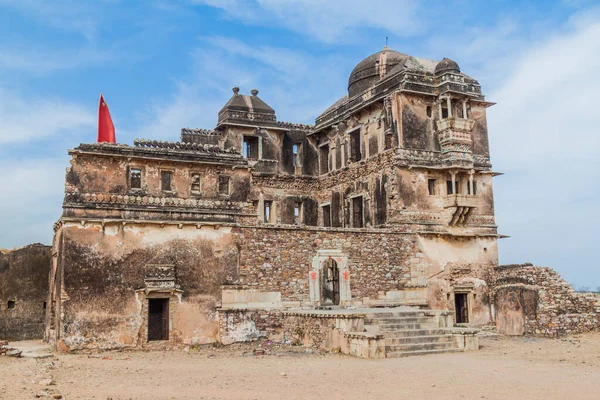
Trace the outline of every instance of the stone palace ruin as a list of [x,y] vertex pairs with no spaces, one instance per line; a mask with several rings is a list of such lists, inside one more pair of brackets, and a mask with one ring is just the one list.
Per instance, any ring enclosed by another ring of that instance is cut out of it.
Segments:
[[[166,343],[178,344],[230,343],[261,338],[322,347],[364,357],[382,357],[477,349],[476,327],[497,323],[500,331],[512,334],[534,333],[552,335],[598,327],[595,299],[577,294],[553,272],[528,265],[498,267],[498,232],[494,217],[493,171],[489,153],[486,109],[494,104],[486,100],[477,81],[462,72],[453,60],[431,61],[385,48],[361,61],[349,76],[348,93],[317,117],[314,126],[277,121],[275,110],[259,97],[256,89],[244,95],[237,86],[221,110],[214,130],[183,128],[179,142],[140,139],[131,146],[123,144],[83,144],[69,151],[72,165],[67,169],[63,213],[55,227],[44,337],[63,349],[150,347]],[[583,324],[573,323],[572,315],[580,316]],[[558,291],[548,290],[549,281]]]

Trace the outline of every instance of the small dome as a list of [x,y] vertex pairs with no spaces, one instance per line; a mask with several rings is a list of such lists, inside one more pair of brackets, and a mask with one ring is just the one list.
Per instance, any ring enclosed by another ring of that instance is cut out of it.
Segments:
[[458,64],[454,61],[450,59],[446,58],[442,58],[444,59],[438,63],[435,68],[435,75],[437,75],[446,72],[451,72],[460,73],[460,69]]
[[382,50],[369,56],[356,65],[349,78],[348,85],[348,92],[349,97],[353,97],[368,88],[381,79],[382,75],[392,70],[397,65],[405,62],[408,57],[407,55],[390,49],[387,45]]

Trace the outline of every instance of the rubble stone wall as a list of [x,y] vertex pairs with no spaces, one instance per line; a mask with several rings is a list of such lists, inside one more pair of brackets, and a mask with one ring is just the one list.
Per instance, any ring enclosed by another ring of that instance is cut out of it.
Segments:
[[600,318],[599,307],[595,294],[576,293],[570,284],[551,268],[535,266],[530,263],[520,265],[508,265],[496,267],[488,278],[488,282],[492,288],[491,293],[496,309],[496,321],[504,324],[503,328],[508,333],[521,331],[527,334],[533,334],[554,337],[600,329]]
[[51,247],[38,244],[33,244],[14,251],[0,252],[0,339],[13,340],[24,340],[41,338],[43,336],[45,311],[48,294],[48,279],[51,261]]

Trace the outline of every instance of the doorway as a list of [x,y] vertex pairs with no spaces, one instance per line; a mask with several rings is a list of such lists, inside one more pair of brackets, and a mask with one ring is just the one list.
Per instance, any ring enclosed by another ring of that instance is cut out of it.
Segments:
[[321,280],[322,284],[321,291],[321,305],[340,305],[340,279],[339,269],[336,261],[331,258],[329,258],[323,262],[323,266],[321,272]]
[[148,300],[148,341],[161,340],[169,340],[169,298],[152,298]]
[[457,324],[462,323],[469,323],[468,306],[468,293],[455,293],[455,304],[456,322]]

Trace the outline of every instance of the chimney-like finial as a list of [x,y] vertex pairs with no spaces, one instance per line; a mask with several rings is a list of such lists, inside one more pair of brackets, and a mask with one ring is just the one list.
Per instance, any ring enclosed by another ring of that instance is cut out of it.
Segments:
[[252,88],[251,93],[253,96],[257,96],[259,92],[257,89],[253,89]]
[[240,87],[234,86],[236,87],[232,87],[234,88],[232,89],[234,93],[234,95],[238,95],[240,89],[238,88]]

